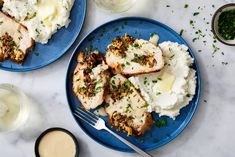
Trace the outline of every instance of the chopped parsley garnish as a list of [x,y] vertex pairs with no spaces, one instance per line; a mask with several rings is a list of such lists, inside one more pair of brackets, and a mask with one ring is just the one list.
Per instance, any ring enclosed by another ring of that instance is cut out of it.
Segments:
[[123,85],[123,86],[129,90],[131,86],[131,82],[128,80],[127,79]]
[[19,40],[23,40],[21,39],[24,37],[20,36],[18,38]]
[[175,55],[173,54],[171,57],[170,55],[170,59],[173,59]]
[[102,81],[104,80],[100,79],[99,80],[95,82],[95,85],[102,83]]
[[225,11],[220,14],[218,22],[218,31],[221,36],[225,39],[227,40],[231,40],[235,39],[235,9],[233,9],[231,10]]
[[189,97],[192,95],[190,94],[185,95],[188,97]]
[[147,81],[147,77],[145,77],[144,80],[144,85],[146,85]]
[[152,59],[154,57],[152,56],[142,55],[134,54],[134,58],[130,61],[134,61],[132,62],[138,63],[142,65],[145,65],[150,64],[148,65],[153,66],[154,63]]
[[131,112],[130,109],[134,110],[133,109],[131,106],[131,104],[127,104],[127,106],[125,112],[126,113]]
[[35,17],[36,17],[37,13],[35,12],[32,14],[30,15],[27,11],[27,17],[26,15],[25,20],[29,20]]
[[4,24],[3,23],[3,21],[0,21],[0,25]]
[[117,89],[117,87],[114,80],[112,80],[111,83],[113,89]]
[[115,81],[113,80],[111,81],[112,85],[116,86]]
[[80,87],[78,90],[79,93],[86,90],[86,88],[84,87]]
[[98,87],[94,89],[96,90],[93,92],[98,93],[102,90],[102,87]]
[[142,106],[140,107],[142,108],[146,108],[150,105],[149,104],[145,102],[146,103]]
[[156,95],[161,95],[161,92],[157,92]]
[[186,4],[185,3],[184,8],[188,8],[188,6],[190,5]]
[[199,38],[194,38],[193,37],[192,42],[194,42]]
[[157,34],[154,32],[149,35],[152,37]]
[[114,30],[112,31],[116,32],[120,29],[118,28],[114,28]]
[[84,50],[87,52],[89,52],[93,50],[93,45],[91,45]]
[[38,52],[34,52],[35,56],[39,56],[39,53]]
[[193,20],[190,20],[190,25],[193,25],[194,21],[193,23]]
[[126,62],[126,65],[130,65],[130,63],[128,62]]
[[194,11],[193,16],[196,16],[200,14],[199,12],[195,12]]
[[105,107],[109,107],[111,105],[109,103],[105,103]]
[[182,36],[184,31],[184,29],[181,29],[179,34],[181,35],[179,36]]
[[159,81],[157,80],[153,80],[152,83],[157,83]]
[[144,55],[140,56],[136,54],[135,55],[135,59],[133,59],[134,62],[138,62],[137,63],[142,61],[143,59],[144,61],[145,56]]
[[166,5],[166,7],[170,7],[170,5]]
[[91,52],[93,49],[93,45],[89,45],[91,46],[89,48]]
[[139,63],[140,62],[143,60],[144,60],[145,56],[144,55],[142,56],[136,55],[134,59],[133,58],[133,62]]
[[219,50],[221,49],[219,48],[214,44],[212,44],[213,51],[213,55],[214,54]]
[[134,42],[133,47],[140,48],[142,46],[137,43],[135,43]]
[[157,120],[156,122],[156,126],[159,128],[166,126],[167,126],[167,120],[168,119],[164,118],[160,120]]
[[36,33],[39,34],[40,34],[39,30],[37,29],[35,29]]
[[223,66],[224,65],[228,65],[228,62],[221,62]]

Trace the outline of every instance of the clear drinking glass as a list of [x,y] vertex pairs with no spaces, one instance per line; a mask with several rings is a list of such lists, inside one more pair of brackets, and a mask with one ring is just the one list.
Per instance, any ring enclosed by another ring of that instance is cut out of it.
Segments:
[[10,84],[0,84],[0,132],[15,130],[15,129],[24,124],[28,117],[29,113],[29,101],[27,96],[18,88],[17,87]]
[[106,10],[113,12],[122,12],[126,11],[132,7],[136,1],[137,0],[94,0],[97,5],[98,6]]

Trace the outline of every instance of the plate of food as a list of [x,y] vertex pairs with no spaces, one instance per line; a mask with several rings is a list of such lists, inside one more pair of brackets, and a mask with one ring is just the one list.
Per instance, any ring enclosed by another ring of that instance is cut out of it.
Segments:
[[[140,148],[147,151],[155,149],[169,142],[175,138],[180,134],[190,121],[198,105],[200,94],[200,75],[196,60],[192,51],[180,35],[167,26],[161,23],[150,19],[137,17],[126,17],[103,24],[88,34],[80,43],[75,50],[70,60],[66,78],[66,90],[68,103],[73,114],[76,108],[80,106],[86,110],[90,110],[105,120],[108,127]],[[99,143],[115,150],[127,152],[133,152],[133,150],[105,131],[98,131],[75,117],[78,124],[86,134]]]
[[84,21],[86,10],[86,0],[27,0],[23,1],[17,0],[0,0],[0,69],[11,71],[28,71],[41,68],[55,61],[63,55],[71,46],[76,39],[81,30]]

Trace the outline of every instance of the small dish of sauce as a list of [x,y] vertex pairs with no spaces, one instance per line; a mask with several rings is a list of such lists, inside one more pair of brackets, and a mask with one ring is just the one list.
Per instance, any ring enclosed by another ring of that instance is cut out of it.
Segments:
[[36,157],[78,157],[79,153],[79,148],[78,143],[76,139],[72,133],[67,130],[60,128],[52,128],[43,132],[36,141],[35,144],[35,153]]

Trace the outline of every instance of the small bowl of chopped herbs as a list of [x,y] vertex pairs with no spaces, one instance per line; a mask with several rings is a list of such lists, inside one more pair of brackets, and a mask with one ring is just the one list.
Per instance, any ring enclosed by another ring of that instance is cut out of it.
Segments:
[[221,42],[227,45],[231,46],[235,46],[235,3],[229,3],[219,8],[215,13],[212,19],[212,31],[217,39]]

